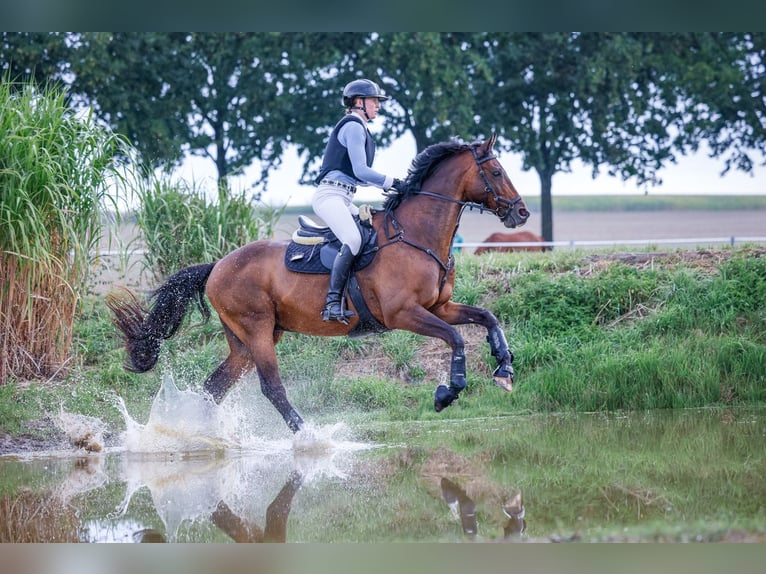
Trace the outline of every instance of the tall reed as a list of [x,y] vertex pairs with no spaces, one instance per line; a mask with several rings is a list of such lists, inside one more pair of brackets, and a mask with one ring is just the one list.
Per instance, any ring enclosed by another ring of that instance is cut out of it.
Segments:
[[107,201],[115,201],[107,184],[111,176],[118,175],[115,159],[125,141],[97,125],[92,115],[78,115],[67,107],[64,93],[52,88],[36,88],[28,85],[16,86],[7,81],[0,81],[0,241],[0,385],[10,377],[25,379],[51,376],[65,367],[72,339],[72,327],[78,301],[87,281],[91,254],[101,236],[100,210]]

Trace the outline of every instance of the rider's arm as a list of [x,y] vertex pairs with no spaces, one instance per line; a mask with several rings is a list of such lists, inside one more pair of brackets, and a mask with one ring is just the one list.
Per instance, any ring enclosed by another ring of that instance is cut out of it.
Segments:
[[353,171],[356,178],[364,182],[386,190],[390,188],[393,182],[393,177],[384,175],[367,166],[366,159],[365,145],[366,135],[366,128],[355,121],[350,121],[341,127],[338,133],[338,140],[347,148]]

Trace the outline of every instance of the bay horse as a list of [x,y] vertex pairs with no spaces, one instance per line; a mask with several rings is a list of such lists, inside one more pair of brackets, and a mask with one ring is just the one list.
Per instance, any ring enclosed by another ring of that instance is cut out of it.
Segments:
[[[482,243],[543,243],[545,239],[531,231],[519,231],[521,232],[507,233],[495,232],[488,236]],[[529,251],[545,251],[546,247],[542,245],[534,245],[512,246],[503,245],[501,246],[480,246],[473,253],[477,255],[491,251],[504,252]]]
[[356,311],[347,324],[322,321],[321,313],[328,284],[328,275],[297,273],[286,268],[287,240],[257,240],[239,248],[215,262],[190,266],[172,275],[150,297],[149,310],[128,290],[108,294],[106,302],[113,314],[113,322],[123,335],[127,353],[126,370],[145,373],[156,365],[162,341],[175,335],[193,301],[208,320],[210,314],[205,294],[219,316],[230,352],[204,383],[204,389],[219,404],[233,385],[243,376],[256,369],[262,392],[279,412],[292,432],[298,432],[305,422],[290,403],[280,377],[275,346],[286,331],[318,336],[357,336],[399,329],[443,340],[452,350],[449,385],[439,384],[433,397],[437,413],[451,404],[466,386],[465,341],[453,325],[476,324],[486,327],[490,348],[497,365],[492,377],[498,385],[510,392],[514,380],[513,356],[497,318],[488,310],[451,301],[455,279],[455,261],[451,249],[462,212],[468,206],[495,214],[508,228],[525,225],[530,213],[494,153],[495,133],[487,141],[470,143],[452,141],[433,144],[415,156],[400,190],[385,199],[382,210],[373,210],[371,224],[378,237],[372,262],[351,276],[363,299],[362,305],[348,304]]

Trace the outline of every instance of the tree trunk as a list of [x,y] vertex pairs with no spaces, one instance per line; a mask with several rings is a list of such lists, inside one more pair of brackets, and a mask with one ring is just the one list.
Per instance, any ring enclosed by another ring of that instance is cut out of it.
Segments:
[[552,201],[551,191],[552,187],[552,173],[548,172],[538,172],[541,184],[541,213],[542,221],[541,230],[544,241],[554,241],[553,232]]

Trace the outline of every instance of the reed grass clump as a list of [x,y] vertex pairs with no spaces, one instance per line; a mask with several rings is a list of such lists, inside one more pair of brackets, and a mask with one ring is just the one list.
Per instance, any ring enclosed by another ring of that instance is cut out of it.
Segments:
[[144,268],[156,281],[160,281],[172,273],[190,265],[218,260],[229,252],[251,241],[272,236],[283,209],[264,205],[259,205],[244,192],[233,193],[224,185],[219,191],[217,201],[210,200],[203,189],[187,182],[159,178],[154,180],[140,194],[140,208],[137,214],[137,223],[146,249],[143,261]]
[[103,204],[116,201],[108,184],[119,174],[116,161],[124,147],[124,140],[99,126],[91,115],[78,115],[67,107],[64,94],[56,89],[13,85],[5,79],[0,84],[0,242],[0,385],[9,378],[28,379],[53,376],[66,366],[72,341],[72,328],[78,302],[87,284],[92,252],[102,236],[101,215]]

